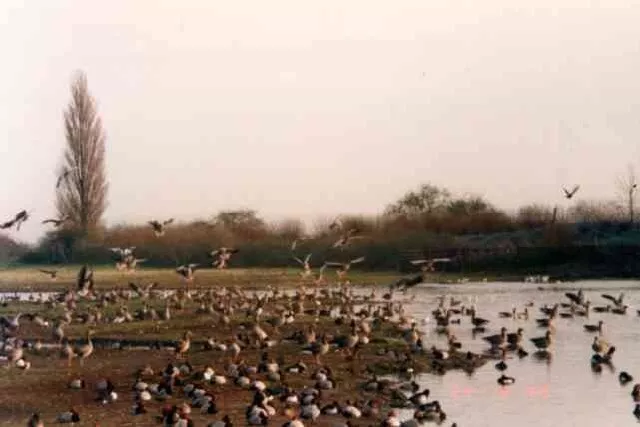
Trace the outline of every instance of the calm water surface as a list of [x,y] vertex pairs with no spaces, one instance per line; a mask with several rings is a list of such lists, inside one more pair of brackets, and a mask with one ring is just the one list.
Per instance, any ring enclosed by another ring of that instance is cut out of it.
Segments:
[[[462,317],[462,325],[452,325],[452,329],[465,348],[477,352],[489,348],[481,336],[498,333],[501,326],[506,326],[511,333],[521,326],[525,333],[525,349],[533,354],[534,347],[529,338],[543,336],[546,330],[538,327],[534,319],[544,317],[538,308],[546,303],[569,302],[564,294],[582,288],[592,307],[609,303],[599,295],[605,292],[617,297],[620,292],[625,292],[625,303],[630,305],[626,316],[591,312],[589,318],[557,319],[553,357],[550,363],[532,358],[509,358],[507,374],[516,378],[515,385],[502,388],[496,381],[500,374],[494,367],[496,362],[490,361],[471,376],[461,371],[452,371],[443,376],[425,375],[418,376],[418,383],[431,389],[431,398],[439,400],[448,416],[445,427],[456,421],[459,427],[568,426],[593,427],[639,425],[632,413],[634,406],[630,393],[634,382],[624,387],[619,385],[617,374],[625,369],[640,382],[640,319],[635,310],[640,307],[640,281],[590,281],[557,284],[508,283],[474,283],[450,285],[422,285],[411,292],[417,296],[414,301],[406,305],[407,312],[419,319],[430,319],[430,323],[421,324],[420,328],[428,334],[425,340],[426,345],[434,344],[440,348],[447,348],[446,337],[435,334],[431,312],[437,305],[436,298],[441,295],[453,296],[467,303],[476,297],[477,315],[490,320],[486,334],[472,335],[469,317]],[[594,334],[583,331],[583,324],[589,323],[596,324],[601,318],[604,322],[603,338],[617,348],[614,357],[615,373],[605,368],[601,374],[594,374],[590,368],[591,346]],[[528,301],[534,302],[528,321],[498,318],[498,311],[510,311],[514,304],[520,313]],[[411,416],[412,411],[403,411],[403,419]]]

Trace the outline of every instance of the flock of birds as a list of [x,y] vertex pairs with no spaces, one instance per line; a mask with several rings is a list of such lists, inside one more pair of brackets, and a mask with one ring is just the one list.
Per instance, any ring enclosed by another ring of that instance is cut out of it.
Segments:
[[[324,261],[314,270],[310,253],[302,257],[296,254],[300,239],[291,244],[292,259],[300,265],[302,284],[292,293],[270,287],[261,295],[233,287],[161,291],[156,283],[144,285],[129,282],[129,289],[119,288],[101,291],[94,287],[95,273],[88,265],[83,266],[78,273],[75,287],[41,303],[47,309],[61,309],[63,314],[49,319],[39,312],[0,317],[0,350],[8,368],[31,369],[28,351],[42,351],[42,340],[28,343],[21,337],[22,319],[50,332],[52,343],[60,347],[60,354],[70,368],[76,359],[82,368],[95,351],[92,337],[102,324],[117,324],[150,320],[167,323],[185,313],[191,303],[198,307],[189,315],[209,316],[228,338],[207,337],[199,350],[219,355],[214,362],[196,366],[187,357],[196,350],[192,332],[187,329],[175,345],[175,358],[162,369],[145,366],[139,369],[132,385],[114,384],[107,373],[93,385],[99,403],[106,406],[118,400],[125,389],[133,395],[132,417],[146,415],[152,402],[162,403],[157,419],[165,426],[181,427],[192,426],[194,410],[220,419],[207,424],[211,427],[233,427],[232,419],[217,398],[219,394],[236,389],[249,390],[253,395],[244,412],[246,425],[266,425],[279,414],[287,419],[282,427],[304,427],[304,423],[331,417],[332,425],[350,427],[360,419],[385,427],[415,427],[426,422],[445,423],[448,417],[438,400],[429,400],[430,391],[419,386],[414,380],[379,378],[375,372],[365,369],[369,377],[359,386],[363,392],[342,401],[325,398],[340,386],[325,358],[334,355],[333,363],[353,362],[370,347],[373,333],[391,327],[404,341],[403,349],[377,348],[376,355],[392,362],[398,369],[397,374],[412,374],[416,355],[428,355],[433,371],[444,373],[447,361],[458,357],[465,369],[473,370],[490,358],[496,358],[497,384],[507,388],[517,380],[507,373],[509,354],[522,358],[528,357],[527,342],[534,346],[533,356],[552,360],[557,318],[588,318],[591,312],[626,316],[628,308],[621,293],[618,297],[602,294],[608,305],[593,306],[581,290],[565,293],[566,300],[539,307],[542,317],[534,319],[537,325],[546,330],[541,336],[525,339],[523,327],[512,331],[502,325],[498,334],[486,335],[490,321],[477,315],[476,305],[442,297],[432,313],[437,333],[446,336],[447,349],[426,345],[423,332],[417,329],[417,320],[405,312],[404,303],[397,295],[423,282],[439,264],[453,261],[448,258],[412,260],[412,264],[420,267],[422,273],[400,278],[379,299],[374,289],[369,296],[357,297],[347,277],[351,267],[366,260],[362,256],[342,262]],[[602,338],[604,321],[583,325],[584,333],[593,334],[591,366],[596,373],[611,367],[616,347]],[[472,334],[481,334],[488,347],[481,355],[463,349],[453,330],[466,316],[469,320]],[[342,250],[356,239],[365,238],[357,228],[346,228],[338,218],[329,228],[339,234],[331,247]],[[117,270],[132,272],[147,259],[135,257],[135,247],[109,249],[117,256]],[[222,247],[211,252],[212,268],[225,269],[238,248]],[[499,318],[528,321],[535,303],[529,302],[520,313],[516,308],[499,314]],[[85,325],[84,341],[74,346],[65,332],[66,327],[77,324]],[[175,271],[189,285],[200,265],[192,263],[179,266]],[[76,407],[57,416],[58,423],[80,423],[81,415]],[[27,211],[21,211],[0,227],[18,229],[30,216]],[[275,350],[282,344],[298,346],[289,364],[282,355],[274,357]],[[162,237],[173,219],[148,222],[155,236]],[[635,404],[633,413],[640,421],[640,383],[633,387],[631,395]],[[327,267],[335,267],[338,281],[334,286],[318,286],[326,283],[324,272]],[[81,376],[70,380],[65,386],[69,389],[83,389],[89,386]],[[44,419],[35,412],[26,424],[31,427],[44,427]],[[617,376],[623,386],[633,382],[633,376],[624,371]],[[412,408],[413,416],[402,421],[397,408]],[[59,227],[69,218],[58,218],[42,221]],[[253,350],[260,360],[252,366],[245,357]],[[570,191],[563,188],[566,199],[572,198],[580,187],[576,186]],[[54,280],[59,276],[57,270],[40,269]],[[140,309],[132,310],[127,305],[136,300],[143,303]],[[303,385],[291,387],[290,377],[296,377]],[[151,303],[160,300],[164,308],[157,310]],[[244,321],[233,320],[239,312],[245,314]],[[118,307],[112,314],[105,314],[108,306]],[[302,321],[310,315],[316,320],[308,324]]]

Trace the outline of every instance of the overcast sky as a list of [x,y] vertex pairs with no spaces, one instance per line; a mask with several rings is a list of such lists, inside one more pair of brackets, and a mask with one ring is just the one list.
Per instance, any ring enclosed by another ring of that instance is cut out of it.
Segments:
[[9,217],[22,208],[33,210],[34,220],[13,237],[34,242],[45,230],[38,221],[54,213],[55,170],[60,164],[64,141],[61,114],[69,99],[69,83],[75,69],[85,70],[107,133],[107,170],[110,186],[107,222],[144,221],[151,217],[204,218],[222,209],[253,207],[269,219],[298,215],[306,220],[331,213],[375,213],[410,188],[427,181],[450,188],[454,192],[479,194],[506,210],[531,202],[561,203],[561,186],[582,183],[581,198],[614,198],[616,177],[631,163],[640,165],[640,3],[630,1],[540,0],[533,2],[506,0],[465,1],[395,0],[145,1],[3,0],[0,4],[0,179],[1,217]]

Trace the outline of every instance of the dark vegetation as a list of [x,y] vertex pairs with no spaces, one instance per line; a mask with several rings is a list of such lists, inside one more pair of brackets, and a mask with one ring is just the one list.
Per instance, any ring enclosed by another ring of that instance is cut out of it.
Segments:
[[137,246],[137,255],[148,259],[147,266],[174,266],[187,262],[210,263],[209,252],[219,246],[230,246],[242,248],[231,261],[234,267],[280,267],[296,265],[291,256],[291,243],[296,239],[309,237],[298,242],[296,251],[301,257],[312,251],[312,263],[316,266],[326,260],[342,260],[361,255],[367,256],[362,268],[406,272],[413,268],[408,261],[420,257],[453,257],[455,262],[444,266],[445,271],[467,274],[482,273],[495,275],[550,274],[566,279],[582,277],[632,277],[640,274],[640,264],[637,252],[640,241],[640,230],[629,221],[626,211],[617,203],[569,202],[566,209],[536,205],[523,207],[513,214],[502,211],[481,197],[452,197],[447,190],[430,185],[424,185],[387,207],[383,214],[374,217],[360,216],[342,217],[345,227],[358,227],[366,238],[357,240],[345,251],[330,249],[337,236],[327,228],[333,218],[318,221],[309,233],[300,221],[292,219],[270,224],[261,219],[257,212],[251,210],[222,212],[207,220],[172,223],[161,238],[155,237],[149,225],[121,225],[101,229],[89,243],[83,241],[82,234],[70,226],[48,233],[39,244],[18,260],[24,263],[68,263],[89,262],[96,265],[113,262],[108,247]]

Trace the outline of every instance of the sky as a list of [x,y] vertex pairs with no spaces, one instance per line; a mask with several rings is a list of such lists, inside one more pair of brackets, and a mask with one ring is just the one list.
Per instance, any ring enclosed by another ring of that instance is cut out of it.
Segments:
[[616,196],[616,179],[631,165],[640,165],[640,1],[541,0],[534,2],[503,0],[339,0],[171,1],[5,0],[0,3],[0,183],[0,216],[7,219],[23,208],[32,211],[33,219],[10,236],[33,243],[47,230],[39,221],[54,214],[54,185],[64,146],[62,113],[70,98],[69,85],[75,70],[84,70],[105,127],[109,202],[105,217],[107,224],[171,217],[183,220],[209,217],[223,209],[253,208],[270,220],[296,216],[306,221],[339,213],[377,213],[405,192],[425,181],[449,188],[453,193],[481,195],[507,211],[529,203],[562,203],[561,187],[581,183],[581,199],[610,199]]

